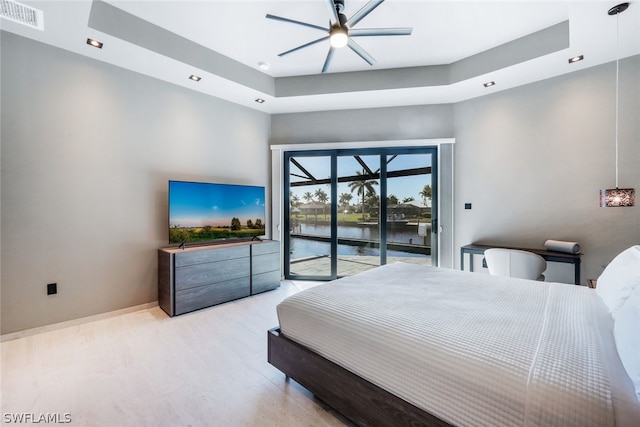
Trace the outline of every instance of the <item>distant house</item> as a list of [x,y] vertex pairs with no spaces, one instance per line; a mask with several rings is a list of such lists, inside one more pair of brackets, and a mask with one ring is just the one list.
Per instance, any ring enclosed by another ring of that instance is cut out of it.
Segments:
[[414,218],[425,215],[426,213],[430,212],[431,208],[431,200],[427,200],[427,206],[414,201],[392,205],[387,205],[387,215],[396,218]]
[[322,215],[329,206],[328,205],[316,202],[310,202],[301,205],[298,207],[300,212],[306,216],[311,215],[317,216],[318,215]]

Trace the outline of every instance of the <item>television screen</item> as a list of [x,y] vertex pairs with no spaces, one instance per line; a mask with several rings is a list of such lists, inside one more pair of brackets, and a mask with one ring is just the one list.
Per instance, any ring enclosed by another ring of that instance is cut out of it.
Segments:
[[202,242],[223,239],[247,239],[265,235],[265,187],[255,186],[175,181],[169,181],[169,243]]

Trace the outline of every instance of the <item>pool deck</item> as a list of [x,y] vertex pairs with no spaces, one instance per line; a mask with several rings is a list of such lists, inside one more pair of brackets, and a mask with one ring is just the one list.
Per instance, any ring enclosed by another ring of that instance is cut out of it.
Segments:
[[[338,276],[350,276],[379,266],[379,257],[375,256],[339,256],[337,268]],[[330,265],[331,259],[327,256],[316,257],[308,258],[292,262],[291,267],[291,271],[292,279],[295,275],[312,276],[320,276],[327,275],[330,270]],[[431,257],[387,257],[387,264],[401,261],[404,262],[425,265],[431,265]]]

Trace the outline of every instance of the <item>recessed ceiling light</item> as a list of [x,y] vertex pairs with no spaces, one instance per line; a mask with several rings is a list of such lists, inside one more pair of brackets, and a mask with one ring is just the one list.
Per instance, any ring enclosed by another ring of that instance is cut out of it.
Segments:
[[103,43],[94,39],[89,38],[88,37],[86,42],[87,44],[100,49],[103,47]]
[[265,100],[261,98],[257,98],[256,100],[255,98],[255,102],[262,104],[262,103],[266,102]]
[[194,75],[190,75],[189,78],[190,79],[197,82],[201,80],[201,77]]
[[578,56],[573,57],[569,59],[568,60],[569,64],[570,64],[581,61],[584,59],[584,55],[580,55]]
[[259,61],[258,64],[259,68],[263,70],[268,70],[270,68],[270,64],[268,62],[264,61]]
[[487,82],[483,84],[485,88],[486,87],[490,87],[495,85],[495,82],[493,81],[489,81],[491,82]]

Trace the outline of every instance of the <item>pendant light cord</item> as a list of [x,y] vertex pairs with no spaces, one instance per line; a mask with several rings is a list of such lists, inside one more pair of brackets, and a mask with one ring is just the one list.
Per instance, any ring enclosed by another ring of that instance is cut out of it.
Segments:
[[619,160],[618,155],[618,125],[619,117],[618,119],[619,111],[619,19],[620,11],[616,15],[616,25],[617,29],[616,36],[617,41],[616,46],[616,88],[615,129],[615,169],[616,177],[615,188],[618,189],[618,164]]

